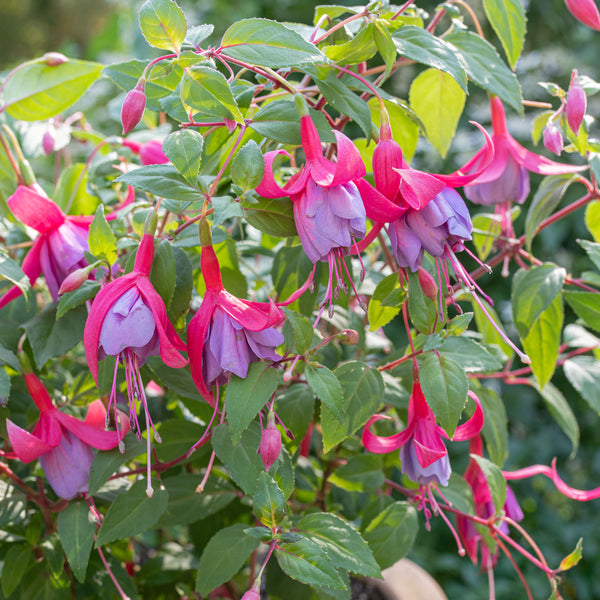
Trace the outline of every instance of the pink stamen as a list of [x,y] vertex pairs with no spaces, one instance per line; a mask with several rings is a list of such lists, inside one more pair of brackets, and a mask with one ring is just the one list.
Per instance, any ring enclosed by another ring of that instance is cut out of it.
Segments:
[[[465,557],[466,551],[463,545],[457,532],[437,502],[433,494],[433,485],[427,487],[427,492],[430,504],[434,510],[434,513],[439,515],[444,521],[448,527],[456,541],[458,550],[458,554]],[[439,492],[436,484],[435,489]]]

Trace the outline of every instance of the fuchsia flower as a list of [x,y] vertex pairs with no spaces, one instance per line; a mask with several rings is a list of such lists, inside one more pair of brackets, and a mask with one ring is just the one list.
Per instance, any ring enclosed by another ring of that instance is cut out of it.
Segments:
[[[68,216],[50,199],[45,195],[39,186],[31,186],[19,185],[16,191],[8,200],[8,204],[14,214],[19,220],[39,233],[23,262],[22,269],[32,285],[43,271],[49,290],[54,302],[58,302],[58,292],[61,284],[69,273],[87,265],[84,254],[88,247],[89,227],[93,216]],[[14,286],[0,298],[0,309],[23,293],[18,287]]]
[[250,363],[262,359],[277,361],[281,358],[274,348],[283,342],[283,335],[273,328],[283,321],[285,315],[273,302],[267,303],[254,302],[240,299],[232,295],[223,288],[218,260],[212,246],[206,245],[202,247],[201,268],[207,288],[200,308],[189,323],[187,337],[187,346],[192,376],[200,393],[213,407],[217,403],[212,391],[213,385],[219,386],[227,381],[232,373],[242,378],[246,377]]
[[31,434],[7,419],[7,431],[14,453],[18,459],[25,463],[39,459],[47,479],[56,494],[62,498],[69,500],[81,493],[87,492],[90,467],[94,457],[93,449],[108,450],[116,447],[127,432],[129,427],[126,416],[119,411],[116,415],[118,422],[118,431],[105,431],[106,408],[99,399],[90,404],[84,421],[63,413],[54,406],[48,392],[36,375],[31,372],[24,372],[24,379],[32,398],[40,411],[40,417]]
[[[129,420],[141,440],[141,429],[137,418],[136,400],[140,401],[144,411],[147,429],[154,427],[148,411],[144,387],[139,370],[148,356],[159,355],[167,367],[178,368],[185,366],[188,362],[180,353],[185,347],[167,316],[164,302],[154,288],[149,278],[154,255],[154,235],[145,232],[137,253],[133,271],[107,284],[100,290],[93,303],[84,329],[84,344],[87,360],[94,379],[98,383],[98,361],[110,356],[116,356],[113,383],[109,406],[113,405],[116,412],[117,394],[117,370],[120,361],[124,365],[129,403]],[[148,430],[148,468],[150,471],[150,436]],[[151,496],[150,477],[148,473],[148,492]],[[155,430],[155,439],[161,440]]]
[[262,431],[261,440],[259,446],[259,452],[266,471],[268,472],[271,466],[275,463],[281,452],[282,444],[281,434],[274,421],[274,417],[270,414],[268,417],[267,427]]
[[587,98],[585,92],[580,84],[577,70],[573,69],[566,101],[566,107],[567,121],[572,131],[577,135],[585,115],[587,107]]
[[124,139],[122,143],[134,153],[139,155],[142,165],[163,164],[169,162],[169,159],[164,152],[162,148],[162,140],[158,139],[153,139],[147,142],[140,143],[132,140]]
[[568,9],[574,17],[584,24],[593,29],[600,30],[600,13],[596,5],[593,0],[564,0]]
[[134,89],[130,90],[126,96],[122,106],[121,115],[121,119],[123,131],[123,135],[125,135],[135,128],[142,118],[145,108],[146,103],[145,86],[145,80],[142,76],[137,83]]
[[[555,162],[526,150],[508,132],[504,109],[501,101],[498,97],[490,96],[493,132],[494,158],[484,171],[475,180],[465,184],[465,196],[475,204],[490,205],[515,202],[522,205],[529,193],[529,171],[543,175],[557,175],[585,170],[586,166],[567,165]],[[486,150],[482,148],[471,160],[466,167],[469,171],[479,169]]]
[[[362,440],[366,449],[374,453],[387,453],[399,449],[402,462],[401,470],[410,479],[423,485],[431,483],[446,486],[451,472],[446,446],[441,438],[450,439],[443,428],[436,424],[435,417],[424,396],[419,382],[415,380],[408,407],[408,423],[405,429],[394,435],[385,438],[371,433],[370,428],[375,422],[386,417],[379,414],[373,415],[364,426]],[[476,411],[469,420],[456,428],[452,441],[464,441],[471,438],[480,432],[484,422],[484,414],[478,398],[473,392],[469,392],[469,396],[476,404]]]

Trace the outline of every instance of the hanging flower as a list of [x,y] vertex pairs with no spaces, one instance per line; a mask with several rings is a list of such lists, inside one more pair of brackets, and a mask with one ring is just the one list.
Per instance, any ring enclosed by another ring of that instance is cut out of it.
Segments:
[[187,337],[187,346],[192,376],[200,393],[212,406],[216,405],[212,388],[226,382],[232,374],[245,378],[250,363],[262,359],[277,361],[281,358],[274,348],[283,342],[283,335],[274,328],[284,320],[284,314],[273,302],[267,303],[252,302],[235,297],[223,288],[218,260],[212,246],[206,245],[202,247],[201,268],[206,285],[206,290],[200,308],[189,323]]
[[129,427],[126,416],[118,410],[116,414],[117,422],[117,431],[105,431],[106,410],[100,399],[90,403],[84,422],[60,411],[53,405],[48,392],[35,374],[24,368],[24,379],[30,394],[40,412],[40,417],[31,433],[21,428],[7,418],[7,431],[16,458],[27,464],[38,458],[48,481],[58,497],[69,500],[82,493],[87,492],[90,467],[94,457],[93,449],[108,450],[116,447],[127,432]]
[[[408,407],[408,423],[405,429],[394,435],[385,438],[371,433],[370,428],[375,422],[386,417],[378,414],[371,417],[364,427],[362,440],[366,449],[374,453],[387,453],[400,449],[400,457],[402,461],[402,472],[413,481],[425,485],[431,483],[446,486],[451,472],[446,446],[441,438],[450,439],[443,428],[436,424],[435,417],[424,396],[419,381],[415,380]],[[473,392],[469,392],[469,396],[476,404],[475,414],[466,422],[456,428],[452,441],[464,441],[478,434],[483,426],[484,416],[479,400]]]

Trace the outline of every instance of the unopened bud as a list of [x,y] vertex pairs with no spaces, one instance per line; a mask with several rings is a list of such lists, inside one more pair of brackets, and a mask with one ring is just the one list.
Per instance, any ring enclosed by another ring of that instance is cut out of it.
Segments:
[[210,225],[206,217],[202,217],[198,224],[199,235],[201,246],[203,247],[212,246],[212,235]]
[[438,288],[436,283],[434,279],[430,273],[425,269],[423,267],[419,267],[418,272],[418,276],[420,285],[424,294],[432,301],[436,299],[438,294]]
[[266,471],[268,471],[280,455],[282,444],[280,431],[276,427],[271,417],[270,416],[266,429],[263,430],[259,447],[259,452]]
[[306,100],[302,94],[295,94],[294,97],[295,106],[298,113],[301,117],[309,115],[308,106]]
[[350,329],[343,329],[337,336],[338,341],[343,344],[348,345],[354,345],[358,343],[359,339],[359,335],[357,331]]
[[554,153],[560,157],[563,147],[563,138],[561,133],[558,127],[553,123],[548,123],[543,132],[543,141],[544,145],[549,151]]
[[48,66],[57,66],[64,63],[70,61],[67,57],[61,53],[57,52],[48,52],[42,56],[42,61]]
[[37,182],[32,168],[30,164],[25,158],[19,161],[19,171],[21,175],[24,185],[29,186],[34,186]]
[[33,368],[28,356],[24,351],[18,351],[18,359],[21,366],[22,371],[23,375],[25,375],[33,373]]
[[64,279],[59,289],[59,295],[75,291],[88,279],[91,271],[91,267],[83,267],[72,272]]
[[145,220],[144,227],[144,235],[150,235],[154,236],[157,226],[158,222],[158,218],[157,214],[155,210],[151,210],[147,215]]
[[56,140],[54,133],[54,127],[50,125],[46,131],[43,136],[42,141],[42,148],[45,154],[48,155],[53,152],[55,145]]
[[123,130],[123,135],[128,134],[140,121],[143,115],[146,103],[145,86],[145,80],[141,78],[135,88],[128,93],[123,103],[121,114],[121,119]]
[[577,135],[585,114],[587,106],[587,98],[585,92],[579,82],[578,72],[575,68],[572,74],[571,81],[567,96],[566,107],[567,119],[569,126],[573,132]]
[[244,593],[241,599],[242,600],[260,600],[260,594],[259,585],[256,583],[254,583],[251,588]]

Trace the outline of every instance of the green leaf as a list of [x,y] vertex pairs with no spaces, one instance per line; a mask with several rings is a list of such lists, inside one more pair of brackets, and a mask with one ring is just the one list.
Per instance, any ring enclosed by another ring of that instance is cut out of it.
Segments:
[[57,305],[57,310],[56,317],[59,319],[69,311],[80,306],[87,301],[95,297],[100,289],[101,285],[100,283],[89,280],[83,283],[77,290],[62,295]]
[[482,471],[487,481],[496,513],[500,512],[504,506],[506,498],[506,482],[500,468],[489,460],[479,455],[471,454],[471,458],[475,460]]
[[588,255],[589,259],[595,264],[596,268],[600,270],[600,243],[596,243],[586,240],[581,239],[577,241],[581,245]]
[[9,257],[9,255],[3,249],[0,253],[0,278],[6,279],[18,287],[22,291],[28,306],[28,292],[30,288],[30,284],[28,276],[23,272],[21,268],[14,260]]
[[[404,293],[404,289],[399,280],[398,274],[393,273],[387,276],[378,283],[374,291],[368,306],[368,314],[370,326],[370,331],[375,331],[390,322],[400,311]],[[384,302],[396,289],[401,291],[398,298],[398,304],[395,306],[390,306]]]
[[521,269],[515,274],[512,287],[512,301],[514,320],[521,339],[526,337],[534,323],[546,309],[550,306],[561,291],[566,274],[566,270],[551,263],[546,263],[540,266],[533,267],[529,270]]
[[410,87],[409,99],[411,107],[424,124],[428,140],[441,155],[445,157],[453,137],[465,104],[466,94],[451,76],[436,69],[428,69],[414,79]]
[[288,388],[282,393],[277,396],[275,401],[277,413],[289,429],[294,432],[298,445],[304,437],[313,418],[314,412],[314,394],[306,385],[296,384]]
[[245,534],[246,524],[236,523],[219,531],[213,536],[205,547],[199,561],[195,590],[205,597],[215,588],[228,581],[241,569],[248,558],[259,547],[260,541]]
[[565,374],[571,384],[581,395],[588,404],[596,413],[600,414],[600,361],[590,356],[581,356],[572,358],[566,361],[563,366]]
[[559,571],[565,571],[569,570],[575,566],[579,563],[583,556],[583,538],[580,538],[577,543],[576,547],[570,554],[563,558],[559,566]]
[[189,129],[181,129],[170,134],[163,142],[162,146],[163,150],[176,169],[192,187],[197,185],[197,177],[200,169],[204,139],[201,134],[196,131]]
[[473,216],[473,242],[480,260],[485,261],[492,251],[495,243],[501,233],[501,223],[499,218],[493,214],[481,213]]
[[577,176],[572,174],[545,177],[535,194],[526,216],[525,229],[527,249],[531,250],[532,241],[541,222],[552,214],[560,202],[571,183],[577,180]]
[[427,353],[420,363],[420,380],[423,392],[427,401],[442,427],[451,439],[454,433],[467,398],[468,383],[464,369],[455,360],[443,355],[438,356],[434,353]]
[[239,442],[234,446],[227,424],[222,424],[214,428],[211,441],[217,457],[228,469],[231,477],[242,489],[248,495],[253,495],[257,487],[257,483],[260,473],[265,471],[261,458],[257,453],[261,437],[259,426],[255,423],[243,433]]
[[99,203],[99,198],[90,194],[87,190],[88,176],[88,169],[84,163],[75,163],[64,169],[61,174],[52,197],[56,204],[65,212],[72,215],[92,214],[96,209]]
[[418,519],[416,510],[412,505],[406,502],[398,501],[388,506],[378,515],[370,521],[363,533],[363,537],[372,551],[377,562],[382,569],[388,568],[407,555],[414,543],[418,530]]
[[600,331],[600,306],[598,300],[598,294],[591,292],[564,292],[564,298],[576,314],[590,327],[596,331]]
[[547,383],[542,389],[538,389],[549,411],[555,420],[572,443],[572,447],[571,458],[575,455],[579,446],[580,430],[574,413],[567,401],[559,389],[550,383]]
[[298,354],[303,354],[310,347],[314,334],[313,324],[305,317],[287,308],[282,308],[285,314],[284,335],[286,326],[292,328],[295,349]]
[[25,516],[26,502],[26,498],[24,494],[4,481],[0,481],[0,527],[3,527],[7,524],[21,519]]
[[105,259],[110,265],[115,264],[117,257],[116,238],[104,216],[104,205],[99,205],[96,211],[92,222],[89,229],[89,236],[88,240],[90,253],[99,258]]
[[391,34],[383,21],[376,21],[373,33],[373,37],[377,50],[384,61],[385,65],[384,80],[387,79],[395,62],[397,51],[394,41]]
[[523,113],[521,89],[517,77],[503,62],[495,49],[490,43],[473,32],[465,31],[456,31],[444,37],[444,41],[451,44],[459,49],[458,59],[463,59],[463,65],[469,78],[482,88],[498,96],[504,101],[511,106],[519,113]]
[[167,308],[167,317],[179,328],[178,322],[189,310],[193,287],[193,275],[191,263],[185,251],[176,246],[173,246],[175,265],[175,288],[170,303]]
[[[374,26],[370,24],[361,29],[352,39],[345,43],[323,47],[323,51],[331,61],[341,65],[357,64],[367,60],[374,56],[377,51],[377,47],[374,40]],[[394,55],[395,53],[395,45],[394,47]]]
[[483,425],[482,434],[491,460],[501,468],[508,457],[508,437],[507,418],[505,408],[501,398],[490,388],[481,387],[476,390],[476,393],[481,402],[485,416],[484,427]]
[[187,421],[183,421],[180,419],[170,419],[163,421],[160,425],[159,432],[162,442],[156,445],[156,452],[160,460],[164,462],[169,462],[178,458],[187,453],[196,442],[202,437],[205,432],[205,426],[197,422]]
[[140,28],[146,40],[151,46],[178,53],[185,38],[187,30],[186,20],[183,12],[174,0],[147,0],[139,10],[139,22]]
[[38,368],[42,368],[49,359],[65,354],[81,341],[87,316],[87,310],[85,306],[81,306],[68,312],[59,319],[55,319],[56,311],[56,305],[51,305],[44,309],[34,317],[26,322],[22,326],[26,333],[33,351],[33,357]]
[[1,367],[0,370],[0,398],[4,399],[8,398],[10,394],[11,384],[11,380],[5,368]]
[[523,348],[531,360],[531,368],[539,385],[542,389],[553,375],[558,357],[564,316],[562,296],[558,294],[554,300],[539,316],[531,326],[526,337],[522,338]]
[[464,336],[452,336],[446,338],[443,344],[439,349],[440,354],[453,359],[462,366],[465,372],[493,372],[502,369],[502,364],[485,347],[475,341]]
[[151,282],[157,292],[163,300],[166,306],[169,306],[172,297],[174,292],[176,280],[175,261],[173,248],[170,242],[165,239],[156,247],[150,275]]
[[176,369],[166,366],[159,356],[155,357],[148,357],[146,364],[156,376],[159,381],[173,392],[185,398],[202,402],[203,398],[199,393],[193,381],[189,367]]
[[345,589],[346,585],[340,577],[330,558],[320,546],[306,538],[292,543],[281,543],[275,551],[276,558],[282,570],[290,577],[303,583],[311,585],[331,587],[335,589]]
[[483,343],[491,345],[497,345],[506,357],[512,357],[514,351],[506,342],[490,321],[490,317],[498,327],[502,330],[501,322],[494,308],[488,304],[485,300],[480,299],[488,314],[487,316],[482,309],[470,294],[464,296],[462,299],[470,301],[472,305],[478,331],[481,333]]
[[314,44],[307,42],[297,33],[281,23],[262,18],[253,18],[238,21],[228,28],[221,41],[222,53],[227,56],[256,65],[277,68],[294,66],[313,63],[326,63],[327,59]]
[[284,494],[273,479],[264,471],[259,475],[256,492],[253,497],[253,510],[256,517],[262,524],[274,530],[287,515],[288,509]]
[[31,568],[34,563],[34,556],[30,547],[25,544],[20,543],[16,544],[10,544],[3,558],[2,576],[0,580],[2,591],[6,597],[10,596],[14,590],[18,587],[27,571]]
[[197,201],[203,199],[203,195],[196,189],[188,184],[186,180],[182,177],[172,165],[164,164],[159,165],[149,165],[140,167],[119,176],[115,180],[132,186],[141,190],[160,197],[189,202]]
[[271,199],[258,198],[257,203],[242,202],[244,216],[250,225],[263,232],[276,237],[289,237],[296,236],[297,233],[293,211],[293,204],[289,198]]
[[328,478],[328,482],[346,491],[373,492],[382,486],[385,480],[381,456],[369,454],[370,455],[357,455],[350,458],[346,464],[336,469]]
[[243,192],[254,189],[259,185],[263,178],[264,172],[264,161],[263,156],[258,146],[254,140],[249,140],[237,153],[232,162],[231,171],[231,175],[233,183],[241,187]]
[[304,373],[310,387],[315,394],[336,418],[341,420],[343,416],[344,399],[341,384],[333,372],[326,367],[322,365],[315,367],[307,363]]
[[279,372],[262,362],[254,362],[249,365],[247,376],[243,379],[235,375],[232,376],[227,386],[225,402],[228,423],[234,444],[239,440],[242,433],[271,397],[279,385],[281,376]]
[[393,32],[392,37],[399,53],[407,58],[445,72],[453,77],[462,90],[467,91],[467,77],[453,47],[420,27],[413,25],[406,25]]
[[321,421],[324,451],[328,452],[336,445],[357,431],[379,407],[384,391],[383,381],[381,375],[377,369],[371,368],[364,363],[356,361],[341,364],[334,372],[342,387],[344,403],[341,419],[337,419],[333,413],[323,404],[321,411]]
[[59,65],[46,66],[46,60],[42,57],[31,61],[24,63],[7,79],[3,91],[2,104],[13,118],[25,121],[34,121],[48,119],[62,112],[75,103],[100,75],[103,66],[98,63],[68,59]]
[[408,306],[410,318],[417,331],[426,335],[432,333],[437,323],[438,329],[442,326],[438,314],[436,303],[424,294],[419,281],[417,273],[409,272],[408,275],[409,282],[408,287]]
[[168,504],[168,492],[162,487],[155,489],[152,497],[148,497],[146,491],[147,481],[143,479],[138,481],[126,492],[119,495],[110,506],[97,535],[96,546],[99,547],[114,541],[124,539],[139,534],[152,528],[166,509]]
[[585,218],[586,227],[596,242],[600,242],[600,200],[595,200],[586,205]]
[[379,567],[369,547],[356,530],[338,516],[327,513],[312,513],[303,517],[298,523],[296,527],[304,536],[321,547],[325,552],[335,567],[363,576],[381,578],[381,573]]
[[510,66],[514,69],[522,50],[526,31],[526,20],[525,11],[520,0],[483,0],[483,5],[488,19],[501,42],[509,62]]
[[60,512],[58,516],[58,534],[71,568],[78,581],[84,582],[89,558],[94,541],[94,535],[97,530],[89,508],[85,502],[77,501],[69,504],[66,509]]
[[182,98],[185,103],[203,115],[224,119],[229,119],[244,125],[244,119],[238,107],[228,82],[222,74],[214,69],[207,67],[197,67],[190,71],[186,72],[182,81],[181,88]]
[[444,488],[443,495],[447,499],[448,503],[456,509],[467,514],[475,515],[475,510],[473,493],[472,489],[462,476],[456,473],[452,473],[449,479],[448,487]]
[[554,111],[544,111],[535,118],[533,122],[532,129],[532,139],[533,142],[536,147],[542,138],[544,129],[548,123],[549,119],[554,115]]

